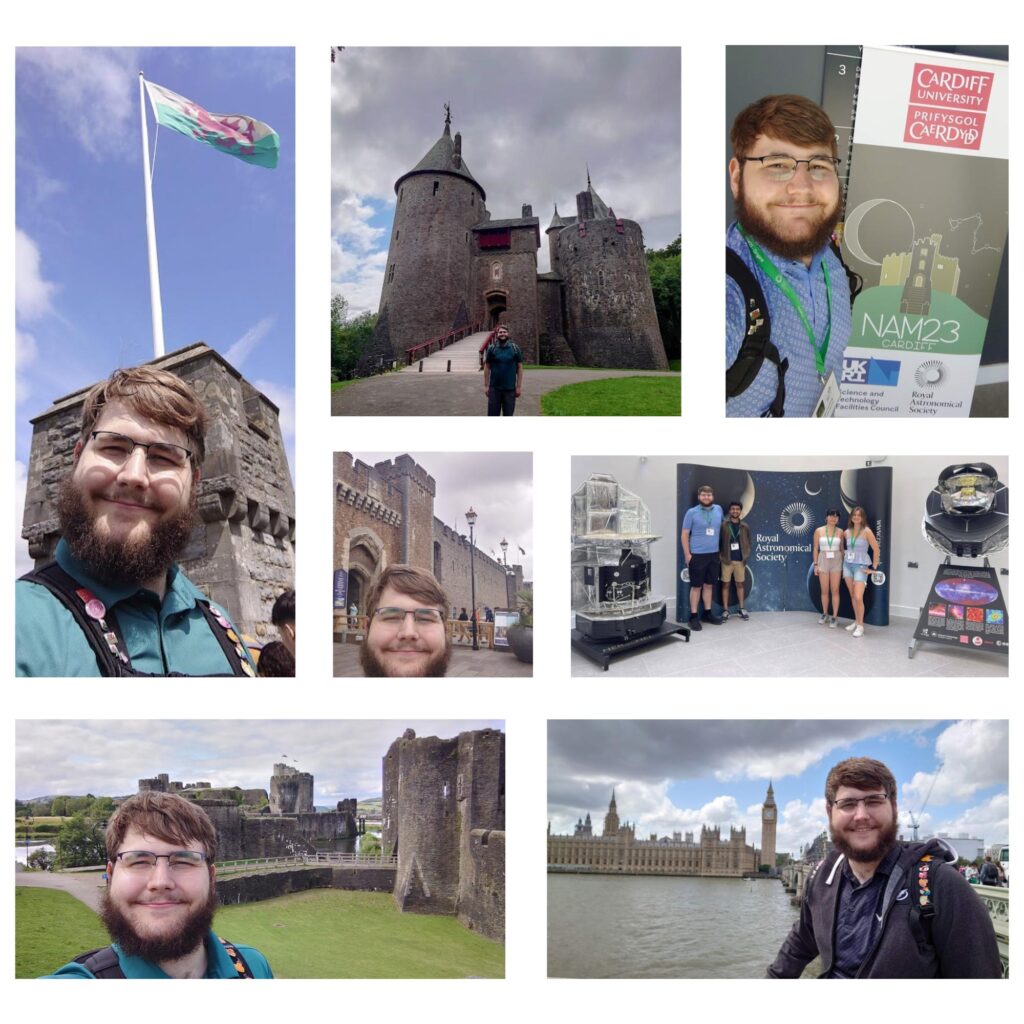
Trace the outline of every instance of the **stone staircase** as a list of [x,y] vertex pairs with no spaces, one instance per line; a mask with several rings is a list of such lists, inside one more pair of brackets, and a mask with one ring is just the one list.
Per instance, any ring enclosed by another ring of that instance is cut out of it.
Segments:
[[415,361],[411,366],[402,367],[402,373],[418,373],[422,362],[422,373],[448,373],[448,363],[451,362],[451,373],[479,373],[479,358],[478,351],[489,332],[478,332],[467,337],[420,360]]

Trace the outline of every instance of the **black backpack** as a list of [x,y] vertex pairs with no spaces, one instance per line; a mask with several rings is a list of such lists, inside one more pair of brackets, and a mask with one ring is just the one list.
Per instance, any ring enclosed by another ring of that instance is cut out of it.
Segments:
[[[784,417],[785,393],[785,375],[789,367],[788,359],[783,359],[777,347],[771,340],[771,320],[763,291],[753,272],[735,251],[726,246],[726,272],[737,284],[743,296],[747,320],[747,330],[736,359],[726,372],[726,398],[734,398],[743,393],[751,386],[766,359],[777,367],[778,379],[776,395],[763,417]],[[842,264],[849,282],[851,306],[863,287],[863,279],[843,261],[839,246],[833,236],[830,247]]]
[[[95,978],[103,980],[122,979],[126,977],[121,969],[117,955],[112,946],[108,945],[82,953],[74,958],[72,962],[82,964]],[[237,947],[218,936],[218,938],[232,962],[238,979],[253,979],[254,975]]]

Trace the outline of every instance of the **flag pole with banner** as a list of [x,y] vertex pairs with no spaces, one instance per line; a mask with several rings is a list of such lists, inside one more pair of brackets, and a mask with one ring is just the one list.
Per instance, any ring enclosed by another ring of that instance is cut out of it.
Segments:
[[152,192],[152,180],[145,106],[145,84],[144,73],[139,71],[140,110],[146,216],[147,246],[149,270],[154,358],[162,357],[165,353],[162,318],[162,308],[155,229],[155,221]]

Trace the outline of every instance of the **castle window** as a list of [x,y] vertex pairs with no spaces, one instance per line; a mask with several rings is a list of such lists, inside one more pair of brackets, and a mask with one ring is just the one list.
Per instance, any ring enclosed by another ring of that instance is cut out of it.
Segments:
[[471,193],[471,206],[475,206],[475,193]]
[[393,280],[395,269],[395,264],[392,264],[389,271],[388,282],[389,284]]
[[396,242],[398,239],[400,234],[400,230],[396,230],[395,236]]
[[494,261],[491,268],[493,281],[500,281],[502,277],[502,268],[500,262]]
[[435,180],[433,183],[433,190],[432,195],[436,195],[439,189],[439,181]]
[[604,279],[603,270],[598,270],[598,283],[599,289],[603,290],[604,286]]
[[400,189],[399,198],[399,203],[401,203],[404,192],[404,187]]

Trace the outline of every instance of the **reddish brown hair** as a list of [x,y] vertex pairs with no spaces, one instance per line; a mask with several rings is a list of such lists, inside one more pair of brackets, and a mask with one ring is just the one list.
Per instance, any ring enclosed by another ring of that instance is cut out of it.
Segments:
[[428,606],[437,606],[446,617],[448,610],[448,597],[431,573],[414,566],[402,564],[395,564],[385,568],[369,590],[366,597],[366,614],[371,620],[379,604],[382,593],[389,586],[402,594],[413,597],[424,602]]
[[802,96],[791,94],[782,94],[763,97],[740,112],[732,123],[731,138],[734,158],[740,159],[749,154],[758,136],[762,135],[803,146],[821,145],[826,147],[834,158],[837,154],[835,129],[830,119],[821,106]]
[[869,790],[875,788],[882,788],[891,801],[895,802],[897,788],[895,778],[885,764],[874,759],[862,757],[854,757],[842,761],[834,766],[829,773],[826,781],[825,792],[826,801],[830,805],[834,803],[837,791],[842,785],[861,790]]
[[132,796],[121,804],[109,820],[105,834],[107,857],[112,864],[126,834],[132,829],[171,844],[180,844],[184,847],[193,842],[199,842],[211,865],[215,859],[217,842],[215,829],[211,820],[203,810],[194,803],[175,794],[147,791]]

